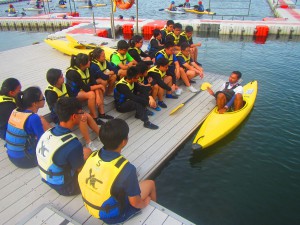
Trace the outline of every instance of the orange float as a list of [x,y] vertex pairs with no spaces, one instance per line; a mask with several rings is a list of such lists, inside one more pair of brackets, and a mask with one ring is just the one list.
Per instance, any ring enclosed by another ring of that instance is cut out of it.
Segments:
[[132,7],[132,6],[135,2],[134,0],[130,0],[126,1],[122,0],[114,0],[114,12],[116,11],[116,7],[120,8],[118,9],[126,10]]

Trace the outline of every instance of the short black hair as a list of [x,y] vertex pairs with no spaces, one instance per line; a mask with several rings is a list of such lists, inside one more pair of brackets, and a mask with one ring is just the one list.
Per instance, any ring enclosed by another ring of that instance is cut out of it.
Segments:
[[232,73],[236,74],[238,77],[239,80],[242,76],[242,73],[239,71],[233,71]]
[[136,67],[138,71],[138,73],[144,74],[148,69],[148,68],[147,64],[143,61],[141,61],[137,63]]
[[175,46],[174,42],[170,41],[167,41],[164,46],[165,49],[167,49],[171,47],[174,47]]
[[118,41],[117,45],[117,49],[120,50],[126,49],[126,51],[129,47],[129,45],[125,40],[122,40]]
[[186,48],[190,47],[190,44],[186,42],[183,42],[180,47],[181,47],[181,50],[185,50]]
[[158,58],[160,59],[156,60],[156,63],[157,67],[164,66],[168,65],[169,61],[169,60],[163,57],[164,58]]
[[59,69],[52,68],[48,70],[46,76],[46,78],[49,84],[53,86],[56,85],[56,84],[58,80],[62,74],[62,71]]
[[126,77],[125,78],[130,80],[134,78],[138,75],[138,70],[135,66],[131,66],[133,67],[128,68]]
[[82,109],[82,106],[79,100],[75,97],[62,97],[57,101],[55,111],[58,116],[60,122],[67,122],[73,114],[78,113],[78,111]]
[[107,150],[114,150],[118,148],[122,141],[128,138],[129,131],[129,127],[127,123],[123,120],[118,118],[107,121],[104,125],[102,125],[99,133],[99,137],[101,141],[104,145],[104,149]]
[[185,31],[186,33],[193,32],[193,27],[189,25],[185,27]]
[[174,21],[172,20],[168,20],[166,24],[167,26],[172,25],[174,25]]
[[174,26],[174,31],[177,27],[177,29],[182,29],[182,24],[179,23],[175,23]]
[[154,29],[153,32],[154,39],[155,38],[160,35],[158,34],[161,34],[161,31],[158,29]]

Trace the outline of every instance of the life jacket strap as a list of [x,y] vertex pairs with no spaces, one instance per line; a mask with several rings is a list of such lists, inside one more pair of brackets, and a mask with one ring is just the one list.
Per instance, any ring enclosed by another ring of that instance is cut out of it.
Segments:
[[60,176],[65,175],[65,172],[64,171],[55,173],[50,170],[51,171],[48,171],[44,169],[39,165],[39,169],[44,173],[50,176],[51,179],[53,176]]
[[99,206],[97,206],[88,201],[83,197],[82,198],[84,202],[85,203],[92,208],[99,211],[102,210],[100,211],[105,211],[107,213],[112,209],[116,208],[120,206],[119,204],[116,204],[112,206],[110,205],[106,205],[105,207]]

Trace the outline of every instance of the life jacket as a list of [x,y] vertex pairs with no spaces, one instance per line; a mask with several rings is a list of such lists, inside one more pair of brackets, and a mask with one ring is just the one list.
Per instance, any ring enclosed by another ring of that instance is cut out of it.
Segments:
[[234,89],[240,85],[241,84],[237,83],[230,88],[228,88],[230,83],[228,82],[225,83],[225,88],[221,91],[227,93],[232,96],[235,94]]
[[64,168],[53,163],[53,158],[54,154],[60,149],[72,140],[77,138],[75,134],[69,133],[59,136],[54,135],[52,131],[53,128],[48,130],[43,134],[38,143],[36,149],[36,154],[40,171],[41,177],[46,181],[51,184],[60,185],[64,184],[66,176],[71,176],[70,171],[68,171]]
[[166,36],[170,36],[169,35],[174,37],[174,44],[177,45],[178,45],[180,37],[180,35],[177,36],[173,33],[175,32],[171,32]]
[[158,73],[161,77],[162,79],[166,74],[166,72],[161,72],[163,71],[159,70],[157,66],[154,66],[148,70],[148,75],[150,71],[151,72]]
[[139,77],[138,80],[139,83],[143,83],[143,85],[145,80],[144,77]]
[[22,152],[24,152],[27,156],[27,151],[30,149],[34,149],[36,145],[36,140],[34,136],[32,135],[28,135],[26,131],[25,130],[25,124],[29,116],[33,114],[32,112],[21,112],[16,109],[14,110],[13,110],[9,119],[6,134],[6,148],[11,151]]
[[104,219],[107,218],[112,218],[116,217],[120,215],[120,205],[118,201],[111,194],[112,187],[116,179],[124,167],[129,161],[122,156],[121,156],[109,162],[105,162],[100,156],[100,152],[96,150],[87,160],[84,166],[78,176],[78,180],[84,204],[90,214],[96,218]]
[[4,95],[0,95],[0,104],[3,103],[7,102],[11,102],[16,103],[15,99],[12,97],[11,97]]
[[165,49],[163,49],[159,51],[155,54],[155,58],[156,56],[157,58],[158,54],[162,54],[165,58],[169,60],[168,66],[169,65],[173,64],[173,55],[172,53],[169,57],[168,55],[165,51]]
[[67,92],[66,84],[64,83],[62,84],[62,88],[61,90],[58,88],[54,86],[50,85],[49,84],[45,91],[51,91],[56,93],[58,97],[59,100],[62,97],[69,97],[68,93]]
[[[116,51],[114,52],[113,52],[110,58],[110,62],[111,60],[113,55],[117,55],[118,56],[120,60],[123,65],[126,65],[127,59],[126,53],[125,55],[120,54],[120,53]],[[117,64],[116,66],[118,66]]]
[[93,63],[97,65],[98,65],[98,66],[103,73],[107,68],[107,65],[106,60],[102,63],[97,60],[92,60]]
[[[69,67],[67,70],[67,72],[72,70],[76,71],[80,74],[81,78],[85,84],[88,84],[90,80],[90,78],[89,69],[86,69],[85,73],[77,67],[75,65],[74,69],[73,67]],[[80,89],[76,83],[69,79],[67,79],[67,83],[70,87],[72,93],[76,96],[77,96],[77,95],[81,89]]]
[[141,54],[141,49],[134,47],[133,48],[131,47],[127,50],[136,50],[139,55]]
[[184,59],[186,63],[190,64],[191,59],[190,54],[187,58],[184,54],[181,53],[183,52],[179,52],[176,56],[182,57]]
[[118,92],[116,87],[117,87],[117,85],[122,84],[123,84],[127,85],[131,92],[133,92],[134,88],[134,82],[131,84],[125,80],[124,76],[116,85],[116,86],[114,89],[114,95],[115,101],[117,104],[121,104],[126,101],[126,98],[124,94]]
[[67,70],[67,72],[71,70],[77,71],[80,75],[82,80],[85,84],[89,84],[90,80],[90,76],[89,69],[85,69],[87,70],[84,72],[76,66],[72,67],[69,67]]
[[151,44],[151,42],[153,39],[157,41],[158,44],[160,44],[159,40],[158,40],[152,36],[150,40],[148,45],[147,50],[149,52],[157,50],[157,49],[152,47]]
[[180,32],[180,36],[183,36],[186,40],[187,43],[189,43],[192,37],[188,37],[185,31],[184,30],[181,34]]

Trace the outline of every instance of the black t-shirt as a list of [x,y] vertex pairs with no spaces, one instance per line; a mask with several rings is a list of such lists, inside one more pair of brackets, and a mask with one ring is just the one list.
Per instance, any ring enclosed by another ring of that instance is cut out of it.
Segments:
[[0,127],[5,127],[7,124],[12,111],[16,108],[16,104],[13,102],[4,102],[0,103],[0,115],[1,113],[0,120]]

